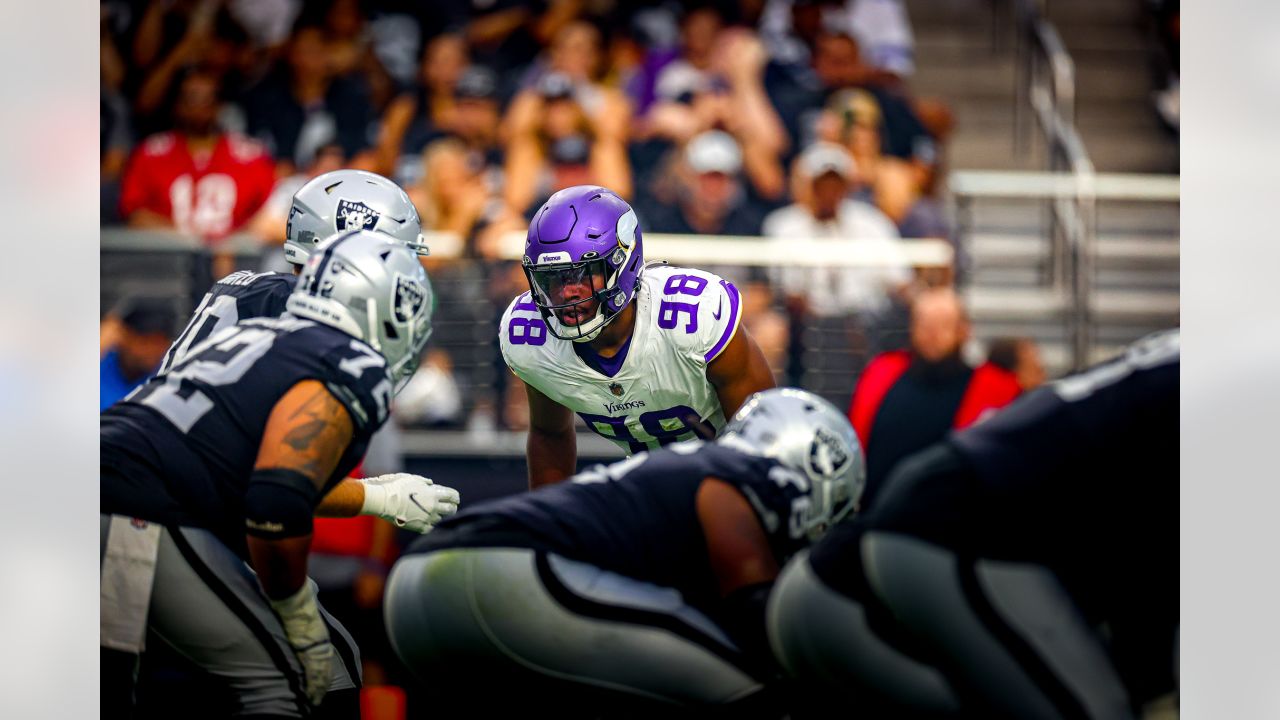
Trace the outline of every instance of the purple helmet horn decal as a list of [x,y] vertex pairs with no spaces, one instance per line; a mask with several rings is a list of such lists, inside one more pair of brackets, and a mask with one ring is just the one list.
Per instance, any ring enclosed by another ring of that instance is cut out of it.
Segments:
[[641,233],[636,213],[625,201],[608,189],[598,186],[575,186],[556,192],[538,211],[530,224],[522,263],[534,302],[538,305],[550,332],[558,338],[580,342],[592,340],[634,299],[644,265]]

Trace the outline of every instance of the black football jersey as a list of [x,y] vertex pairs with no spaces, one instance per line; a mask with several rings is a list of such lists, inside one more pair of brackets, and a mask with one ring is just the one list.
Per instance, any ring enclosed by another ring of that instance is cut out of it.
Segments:
[[1039,562],[1054,568],[1085,604],[1123,605],[1148,594],[1176,596],[1178,575],[1179,472],[1179,334],[1175,331],[1144,338],[1119,358],[1040,388],[949,440],[972,466],[976,481],[968,507],[972,510],[971,539],[982,556]]
[[808,512],[807,479],[772,460],[714,444],[688,441],[660,450],[639,454],[609,466],[597,466],[561,483],[465,508],[410,547],[410,552],[427,552],[444,547],[473,546],[517,546],[549,551],[637,579],[679,589],[691,604],[708,607],[719,597],[696,510],[696,493],[705,477],[715,477],[734,485],[750,501],[768,537],[780,564],[802,546],[804,534],[801,524]]
[[248,319],[280,317],[285,311],[286,301],[296,285],[297,277],[290,273],[237,271],[218,281],[203,298],[188,324],[166,353],[160,366],[161,373],[170,369],[181,356],[216,332]]
[[346,408],[354,425],[353,437],[328,482],[329,488],[348,475],[364,455],[370,436],[385,422],[394,390],[384,358],[366,344],[332,327],[288,316],[246,320],[209,338],[184,354],[171,369],[146,383],[101,415],[101,511],[155,521],[208,528],[218,533],[230,547],[244,550],[244,497],[269,415],[277,402],[294,384],[309,379],[320,380]]

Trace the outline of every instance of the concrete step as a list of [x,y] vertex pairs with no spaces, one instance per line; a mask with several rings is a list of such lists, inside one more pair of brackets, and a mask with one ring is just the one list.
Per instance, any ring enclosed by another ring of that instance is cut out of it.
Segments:
[[1134,27],[1140,18],[1141,4],[1137,2],[1122,2],[1115,0],[1071,0],[1045,3],[1048,20],[1065,27]]
[[[1096,231],[1099,237],[1119,237],[1169,239],[1178,237],[1180,233],[1179,205],[1171,203],[1105,201],[1097,203],[1095,215]],[[970,200],[969,236],[986,235],[1028,235],[1046,237],[1048,232],[1046,201],[987,198]]]
[[[1100,268],[1149,270],[1179,268],[1180,243],[1177,237],[1102,235],[1097,238],[1096,259]],[[1040,235],[1010,235],[976,234],[967,239],[969,255],[978,266],[1004,267],[1029,265],[1040,262],[1048,255],[1049,241]]]
[[[1067,293],[1045,289],[972,286],[965,291],[965,299],[971,315],[976,322],[995,321],[1018,322],[1061,321],[1069,306],[1070,299]],[[1162,323],[1179,317],[1179,293],[1166,291],[1098,289],[1094,294],[1092,308],[1096,321],[1102,323],[1117,321],[1139,321],[1143,323]]]
[[964,97],[968,96],[997,97],[1011,96],[1015,87],[1014,63],[1011,58],[990,57],[981,61],[951,61],[934,65],[919,66],[911,84],[912,92],[918,95],[932,95],[944,97]]
[[988,26],[992,16],[992,0],[905,0],[905,5],[913,30],[917,35],[925,29],[940,27],[967,26],[971,25]]

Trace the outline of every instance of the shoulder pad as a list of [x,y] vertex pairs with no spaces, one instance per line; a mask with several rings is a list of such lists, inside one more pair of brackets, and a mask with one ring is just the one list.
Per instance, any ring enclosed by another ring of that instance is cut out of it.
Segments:
[[265,272],[257,273],[247,270],[239,270],[226,276],[217,281],[218,285],[245,286],[257,284],[266,284],[274,281],[279,282],[288,277],[294,277],[275,272]]
[[517,363],[512,363],[512,352],[519,347],[534,348],[545,345],[550,335],[540,311],[532,300],[530,293],[526,292],[515,298],[504,313],[499,326],[500,347],[504,358],[509,366],[518,371]]
[[716,358],[733,337],[741,320],[741,297],[736,287],[716,274],[693,268],[663,266],[649,278],[651,290],[654,294],[656,324],[660,330],[669,333],[676,343],[699,356],[701,361],[709,363]]

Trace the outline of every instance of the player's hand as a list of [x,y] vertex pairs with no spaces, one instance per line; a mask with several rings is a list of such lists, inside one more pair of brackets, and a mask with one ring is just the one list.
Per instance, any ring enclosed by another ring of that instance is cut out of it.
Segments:
[[311,581],[307,579],[299,591],[289,598],[271,601],[272,608],[280,619],[288,641],[303,668],[304,691],[310,704],[315,707],[320,704],[329,687],[334,649],[330,641],[329,634],[319,611]]
[[384,519],[398,527],[422,534],[429,532],[441,519],[456,512],[460,499],[459,493],[454,489],[445,486],[435,485],[431,479],[406,473],[395,473],[362,480],[365,491],[365,499],[361,514],[375,515]]

